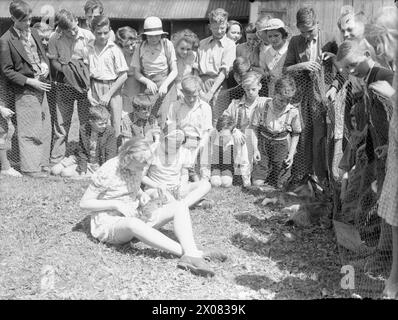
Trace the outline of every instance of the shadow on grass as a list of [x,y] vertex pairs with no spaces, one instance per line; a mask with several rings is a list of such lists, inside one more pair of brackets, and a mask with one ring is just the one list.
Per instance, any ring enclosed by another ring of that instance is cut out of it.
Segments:
[[[177,257],[172,254],[149,247],[145,248],[140,248],[137,246],[146,246],[137,238],[133,237],[130,241],[124,244],[117,245],[117,244],[102,243],[109,248],[114,248],[118,252],[125,254],[138,255],[144,255],[153,258],[162,257],[166,259],[174,259]],[[92,236],[91,231],[90,222],[91,216],[87,215],[84,219],[77,223],[72,229],[73,232],[81,232],[85,234],[89,240],[97,244],[101,242]],[[173,232],[169,230],[162,228],[158,230],[175,241],[177,240]]]
[[[236,283],[242,286],[244,286],[256,291],[263,289],[276,293],[273,299],[311,299],[322,298],[322,291],[319,282],[309,279],[300,279],[296,277],[286,277],[281,281],[277,282],[264,275],[252,275],[246,274],[235,277]],[[291,290],[295,292],[296,296],[292,296]]]

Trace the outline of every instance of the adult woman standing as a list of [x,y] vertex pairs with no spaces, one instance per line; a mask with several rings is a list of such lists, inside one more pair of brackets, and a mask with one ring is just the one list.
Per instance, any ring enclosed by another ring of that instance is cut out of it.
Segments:
[[[188,207],[182,202],[177,201],[161,206],[151,206],[149,195],[141,190],[140,186],[144,169],[151,162],[152,154],[149,143],[141,138],[130,140],[123,145],[118,156],[105,162],[92,177],[92,182],[81,199],[80,208],[91,210],[91,234],[100,241],[112,244],[121,244],[129,242],[135,237],[155,248],[167,251],[181,257],[177,266],[191,271],[195,274],[213,277],[214,273],[209,267],[203,257],[214,257],[214,253],[205,254],[197,248],[194,239]],[[171,220],[174,220],[174,230],[178,243],[157,230]],[[215,258],[223,259],[226,258],[219,255]]]
[[288,37],[288,32],[286,27],[283,21],[276,18],[274,18],[269,20],[262,32],[266,33],[266,37],[268,38],[270,45],[266,49],[263,55],[260,55],[260,67],[262,67],[266,73],[277,77],[281,75],[284,64],[286,57],[288,45],[289,43],[287,39]]

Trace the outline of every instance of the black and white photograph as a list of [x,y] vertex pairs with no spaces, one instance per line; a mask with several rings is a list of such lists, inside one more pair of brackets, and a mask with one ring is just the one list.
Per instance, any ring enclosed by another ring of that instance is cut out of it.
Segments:
[[[129,300],[149,302],[143,318],[171,316],[184,319],[193,316],[255,318],[252,304],[272,300],[398,300],[398,0],[0,0],[0,300]],[[187,307],[183,301],[197,301]]]

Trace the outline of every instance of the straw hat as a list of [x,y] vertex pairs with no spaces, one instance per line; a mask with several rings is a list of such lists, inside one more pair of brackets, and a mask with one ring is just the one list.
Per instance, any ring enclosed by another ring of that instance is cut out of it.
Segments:
[[262,30],[259,31],[265,31],[272,30],[283,29],[286,33],[290,33],[289,32],[285,25],[283,21],[277,18],[273,18],[269,20],[268,21]]
[[168,34],[168,33],[163,31],[162,24],[161,20],[157,17],[153,16],[145,19],[144,24],[144,30],[143,34],[148,35],[159,35]]

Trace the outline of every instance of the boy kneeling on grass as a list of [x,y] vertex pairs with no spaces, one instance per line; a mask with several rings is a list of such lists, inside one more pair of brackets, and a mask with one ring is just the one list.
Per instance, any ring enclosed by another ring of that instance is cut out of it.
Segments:
[[92,106],[89,110],[89,120],[80,130],[79,141],[79,145],[74,155],[64,159],[59,163],[51,168],[51,173],[54,175],[60,175],[64,177],[75,178],[88,178],[104,163],[108,160],[116,156],[117,150],[115,132],[113,128],[108,123],[110,115],[105,107],[97,106]]
[[185,134],[183,130],[179,129],[174,125],[165,126],[164,135],[161,140],[159,147],[155,150],[153,160],[147,169],[146,173],[141,182],[148,187],[147,194],[157,194],[158,197],[164,197],[166,202],[168,202],[181,199],[189,208],[198,203],[210,190],[211,186],[208,180],[204,179],[194,182],[188,182],[188,170],[190,167],[190,155],[188,150],[182,147],[186,140]]

